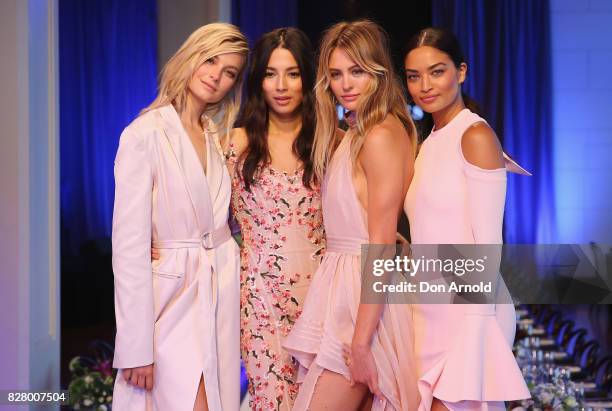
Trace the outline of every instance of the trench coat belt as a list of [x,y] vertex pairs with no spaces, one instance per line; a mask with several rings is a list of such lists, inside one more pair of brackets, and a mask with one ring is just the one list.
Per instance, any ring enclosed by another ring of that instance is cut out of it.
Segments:
[[212,249],[217,247],[231,238],[231,232],[229,227],[226,223],[224,226],[209,232],[204,233],[199,239],[158,240],[152,243],[153,248],[164,249],[195,248],[202,247],[205,249]]
[[153,241],[152,246],[159,249],[173,249],[194,248],[199,249],[199,260],[197,277],[203,280],[198,282],[199,294],[203,297],[200,301],[199,308],[204,314],[204,318],[212,319],[204,323],[203,338],[207,345],[212,348],[212,353],[208,349],[205,358],[204,372],[207,378],[206,385],[210,393],[208,398],[211,410],[222,410],[219,395],[219,382],[217,356],[216,328],[217,324],[216,318],[217,296],[216,273],[206,251],[217,247],[231,239],[230,227],[226,224],[220,228],[204,233],[200,238],[190,239],[180,239],[157,241]]

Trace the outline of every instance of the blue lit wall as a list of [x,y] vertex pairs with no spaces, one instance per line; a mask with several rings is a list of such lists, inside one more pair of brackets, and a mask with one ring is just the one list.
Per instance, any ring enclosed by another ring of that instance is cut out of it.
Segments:
[[610,181],[612,166],[612,82],[609,75],[612,65],[612,0],[587,0],[583,1],[551,0],[551,26],[554,112],[555,160],[554,176],[556,193],[558,242],[564,243],[596,241],[602,243],[612,243],[612,185]]

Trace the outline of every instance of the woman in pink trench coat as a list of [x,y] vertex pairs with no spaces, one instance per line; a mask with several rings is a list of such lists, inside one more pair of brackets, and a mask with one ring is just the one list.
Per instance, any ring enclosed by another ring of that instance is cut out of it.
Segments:
[[[142,411],[148,410],[189,411],[195,409],[238,410],[240,382],[239,321],[239,250],[227,227],[231,181],[222,156],[217,128],[205,113],[223,113],[223,128],[230,126],[239,105],[241,74],[247,49],[246,39],[234,26],[218,23],[199,28],[169,61],[163,72],[159,96],[122,134],[115,164],[116,191],[113,224],[113,266],[115,277],[115,305],[117,328],[114,367],[119,369],[114,390],[113,410]],[[195,138],[185,114],[191,111],[201,133]],[[160,251],[160,259],[151,263],[151,245]],[[143,373],[141,369],[152,370],[152,375]]]

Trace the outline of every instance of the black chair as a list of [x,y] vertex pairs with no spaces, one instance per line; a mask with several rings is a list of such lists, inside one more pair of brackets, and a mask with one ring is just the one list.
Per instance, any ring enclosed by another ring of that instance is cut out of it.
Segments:
[[558,330],[563,319],[561,312],[552,312],[544,321],[544,325],[546,328],[546,333],[551,336],[557,335]]
[[582,372],[586,375],[591,375],[593,374],[597,359],[597,357],[600,347],[599,343],[593,340],[592,340],[583,345],[579,358],[579,362],[578,364],[581,368]]
[[612,356],[606,356],[600,360],[595,368],[595,382],[597,385],[597,387],[606,392],[610,391],[612,387]]
[[528,309],[529,309],[530,313],[536,324],[542,325],[547,316],[548,316],[553,312],[550,305],[530,305]]
[[577,354],[581,349],[585,342],[586,336],[586,330],[582,328],[572,331],[568,338],[567,344],[565,350],[570,358],[574,359],[574,362],[578,362],[579,359]]
[[607,356],[598,361],[595,367],[595,379],[592,381],[597,385],[595,389],[584,390],[585,397],[591,400],[598,399],[607,399],[610,390],[612,386],[612,357]]
[[570,320],[565,320],[560,323],[555,339],[556,344],[560,347],[565,348],[569,338],[569,334],[570,334],[572,330],[574,325],[574,321]]
[[520,308],[526,308],[529,313],[536,323],[538,323],[538,321],[542,319],[542,316],[546,314],[546,312],[550,310],[550,306],[546,305],[533,304],[530,304],[526,305],[521,305]]

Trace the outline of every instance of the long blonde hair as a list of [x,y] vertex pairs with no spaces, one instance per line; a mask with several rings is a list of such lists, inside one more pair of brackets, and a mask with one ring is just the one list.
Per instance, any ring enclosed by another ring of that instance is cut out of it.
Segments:
[[[248,43],[246,38],[235,25],[225,23],[211,23],[203,26],[194,31],[172,57],[168,61],[162,70],[158,94],[154,101],[139,114],[143,114],[153,109],[172,103],[179,113],[185,109],[189,83],[195,71],[206,61],[218,55],[228,53],[238,53],[246,57],[248,53]],[[225,136],[232,127],[241,106],[244,65],[243,65],[232,88],[225,97],[216,103],[207,105],[205,114],[211,118],[222,112],[223,116],[219,122],[221,126],[220,135]]]
[[330,76],[329,63],[332,52],[339,47],[364,70],[372,76],[372,80],[363,94],[357,110],[355,131],[351,137],[351,158],[354,163],[360,151],[365,137],[372,127],[381,122],[390,114],[395,116],[402,122],[408,133],[414,150],[416,149],[416,129],[407,111],[407,104],[398,78],[395,73],[389,51],[388,37],[385,31],[372,21],[362,20],[353,22],[339,22],[326,31],[321,44],[315,88],[317,118],[313,151],[314,168],[318,178],[321,179],[338,143],[337,130],[338,122],[335,99],[330,86]]

